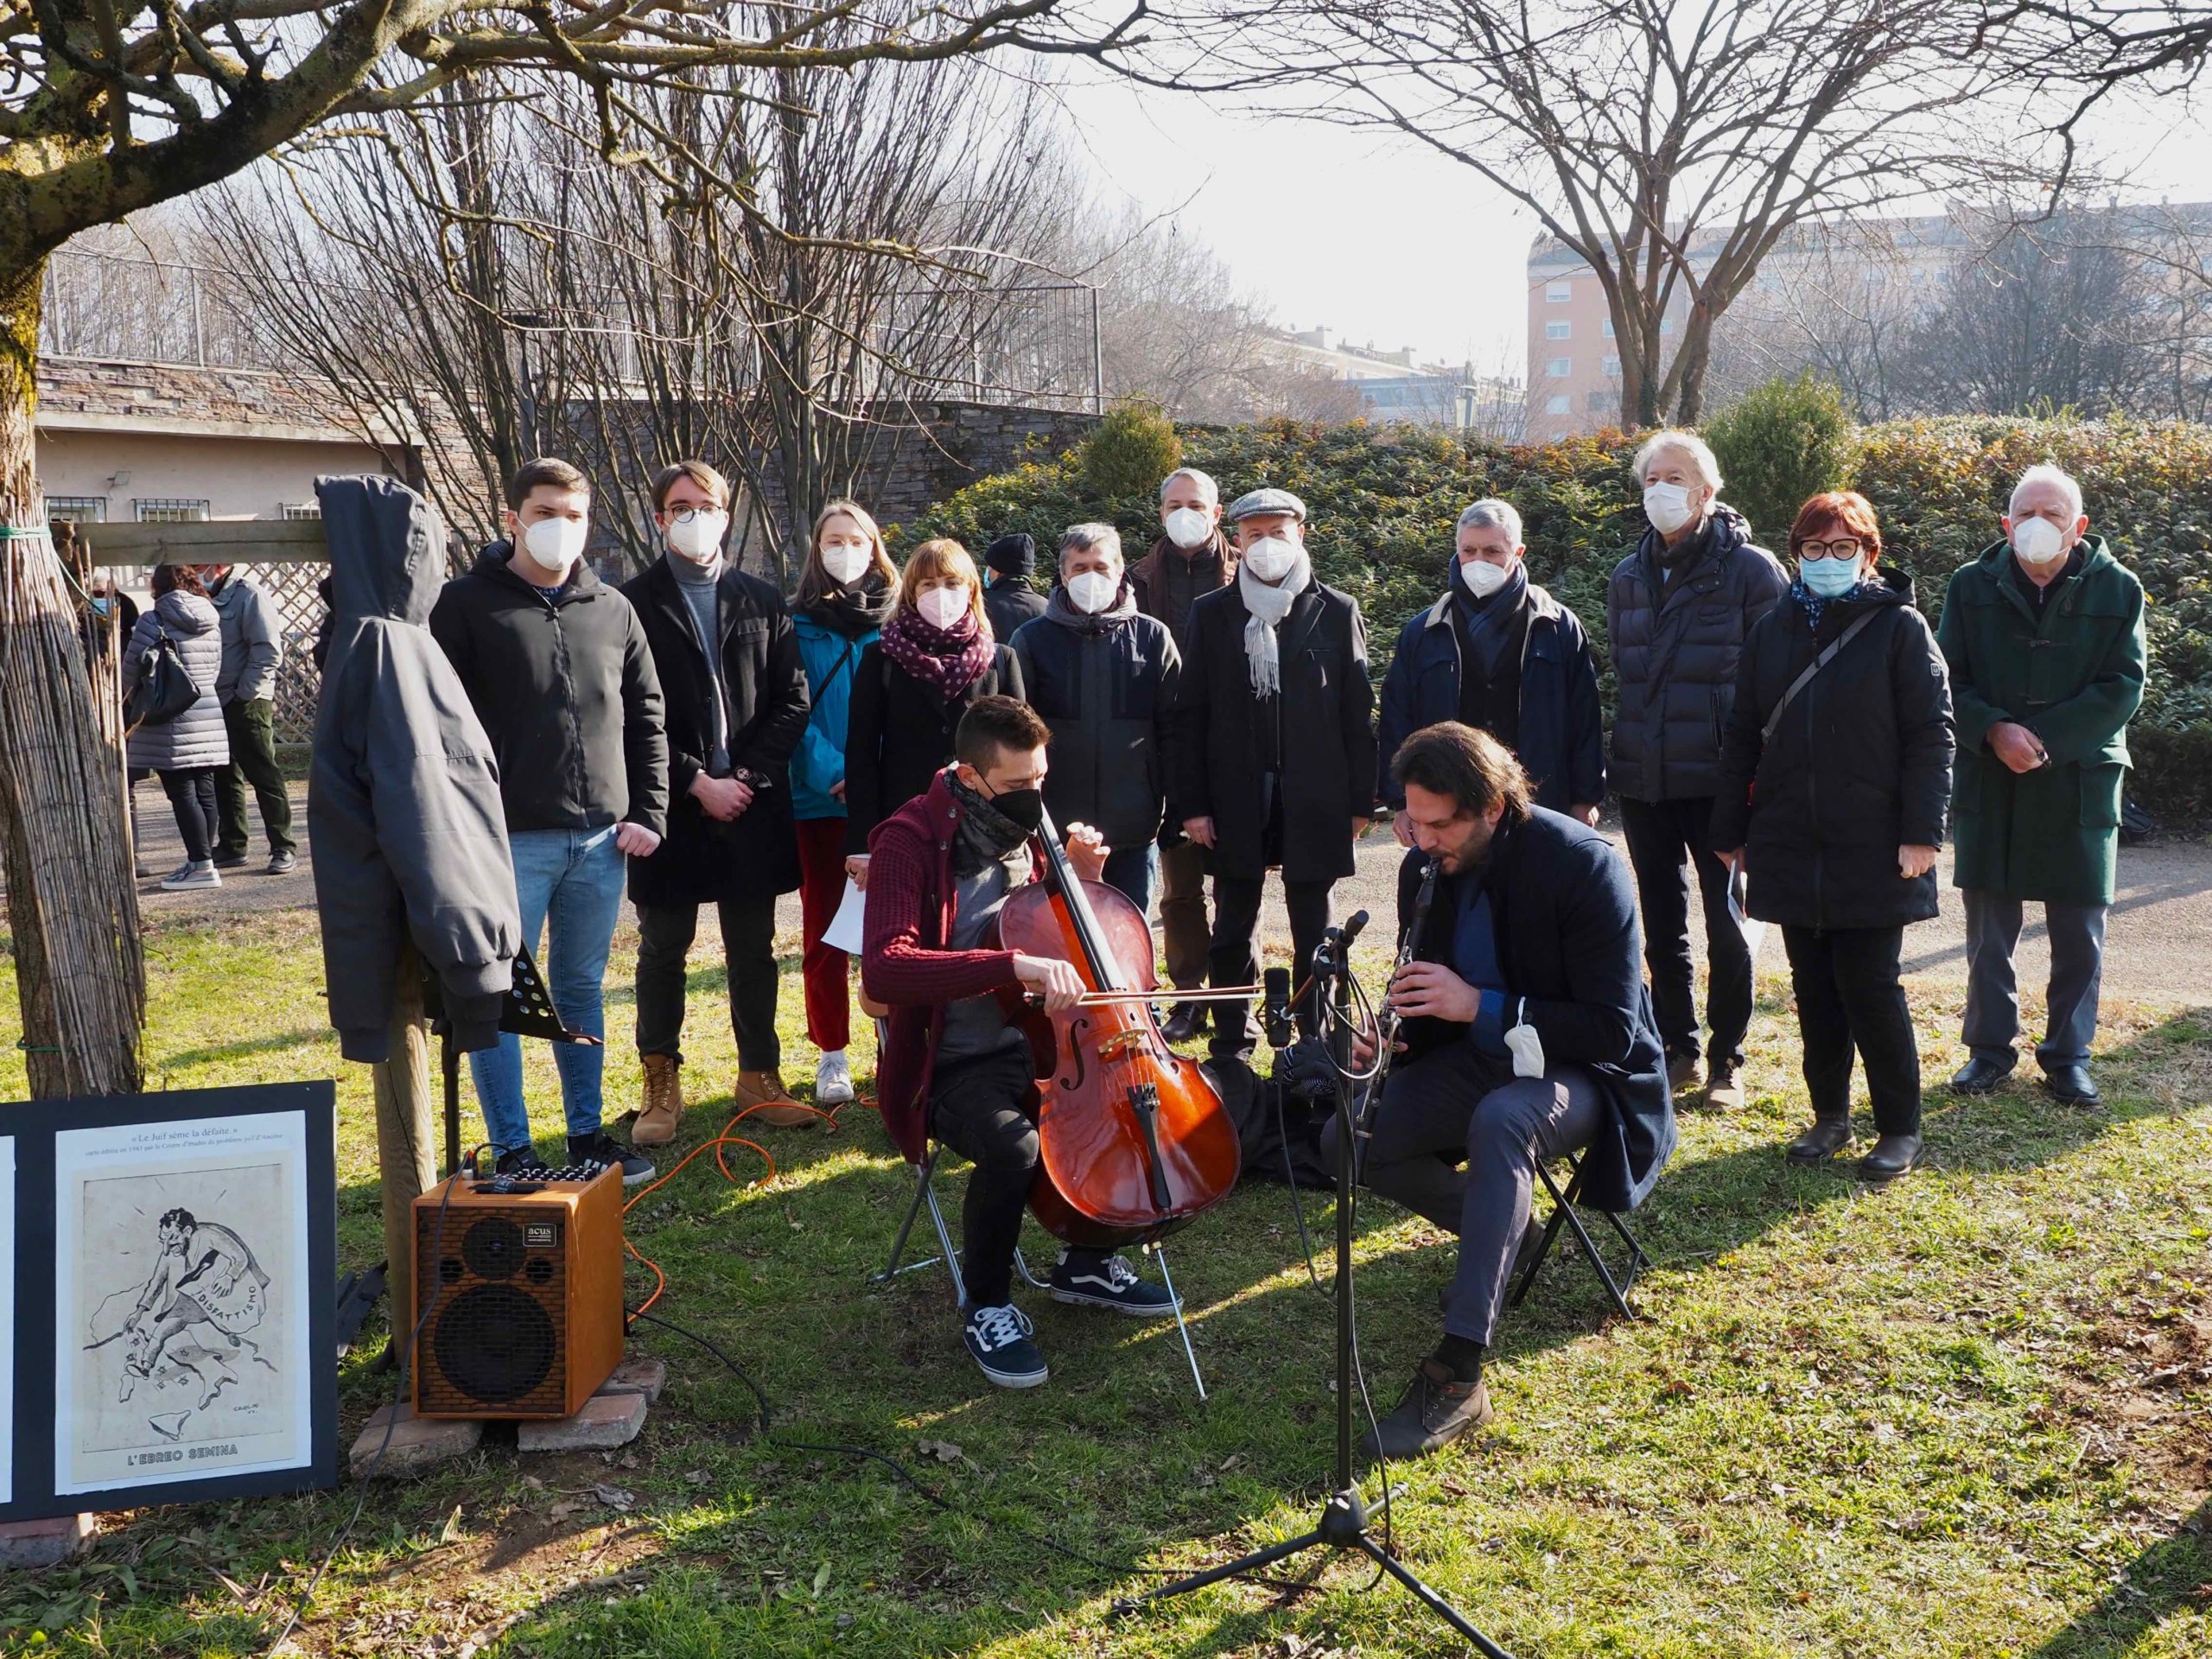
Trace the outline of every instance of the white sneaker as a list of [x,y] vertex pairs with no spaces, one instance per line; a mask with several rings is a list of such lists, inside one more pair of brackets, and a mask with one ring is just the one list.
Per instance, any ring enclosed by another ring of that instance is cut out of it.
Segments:
[[855,1098],[855,1090],[849,1060],[844,1050],[823,1052],[817,1066],[816,1082],[816,1099],[818,1105],[825,1107],[850,1103]]
[[221,876],[211,861],[204,862],[188,862],[158,883],[162,891],[175,891],[219,887],[222,884]]

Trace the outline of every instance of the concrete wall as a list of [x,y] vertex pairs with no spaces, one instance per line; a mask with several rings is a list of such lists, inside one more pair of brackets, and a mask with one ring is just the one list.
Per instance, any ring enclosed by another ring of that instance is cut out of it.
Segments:
[[389,470],[376,448],[352,441],[306,441],[105,430],[54,429],[41,424],[37,432],[36,461],[42,486],[49,499],[80,496],[105,499],[106,522],[127,522],[138,518],[137,502],[175,499],[207,500],[210,518],[280,518],[284,505],[314,503],[314,479],[322,474],[384,474]]

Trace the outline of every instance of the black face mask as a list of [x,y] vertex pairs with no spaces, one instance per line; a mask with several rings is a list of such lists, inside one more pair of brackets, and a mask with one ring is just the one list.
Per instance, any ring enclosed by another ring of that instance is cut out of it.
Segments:
[[1034,787],[1003,791],[988,798],[995,808],[1010,820],[1021,827],[1026,834],[1035,834],[1042,820],[1045,806],[1040,791]]

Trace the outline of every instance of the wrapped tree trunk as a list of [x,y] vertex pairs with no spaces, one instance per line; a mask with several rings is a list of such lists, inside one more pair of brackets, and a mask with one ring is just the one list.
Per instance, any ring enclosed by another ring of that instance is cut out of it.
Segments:
[[3,845],[9,930],[16,968],[28,1075],[34,1096],[135,1092],[140,1086],[144,989],[133,872],[118,785],[121,760],[111,726],[103,729],[79,634],[78,605],[48,533],[35,467],[33,429],[41,258],[24,267],[0,267],[0,845]]

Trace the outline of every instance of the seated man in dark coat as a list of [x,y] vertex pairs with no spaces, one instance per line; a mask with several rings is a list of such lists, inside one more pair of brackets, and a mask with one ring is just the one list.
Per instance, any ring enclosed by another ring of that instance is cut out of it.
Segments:
[[1601,836],[1567,817],[1531,805],[1529,779],[1515,757],[1488,734],[1448,721],[1416,731],[1396,753],[1391,775],[1404,790],[1416,844],[1400,871],[1401,932],[1409,925],[1424,864],[1440,860],[1438,887],[1414,955],[1390,986],[1405,1050],[1375,1111],[1363,1176],[1367,1185],[1461,1236],[1443,1336],[1393,1411],[1363,1442],[1366,1452],[1401,1458],[1435,1450],[1491,1415],[1480,1371],[1516,1255],[1527,1230],[1536,1162],[1585,1148],[1583,1200],[1617,1213],[1641,1203],[1675,1145],[1675,1128],[1663,1054],[1643,977],[1633,886],[1623,861]]

